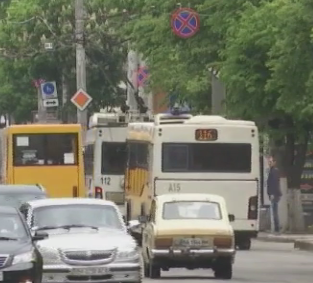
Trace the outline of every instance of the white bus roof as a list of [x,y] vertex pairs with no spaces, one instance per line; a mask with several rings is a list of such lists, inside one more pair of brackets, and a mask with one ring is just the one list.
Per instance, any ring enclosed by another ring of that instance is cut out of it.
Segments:
[[235,120],[230,120],[225,118],[221,116],[205,115],[201,115],[193,116],[189,114],[178,115],[166,114],[156,114],[154,122],[143,122],[129,123],[128,128],[127,139],[132,140],[143,140],[152,142],[153,141],[156,129],[162,129],[160,128],[168,129],[170,128],[181,129],[185,126],[189,128],[200,126],[211,126],[216,127],[220,126],[223,127],[231,127],[239,129],[242,128],[242,129],[246,128],[253,130],[257,130],[256,125],[253,121]]
[[199,116],[194,116],[183,122],[186,124],[201,124],[228,125],[240,125],[245,126],[243,125],[250,126],[256,126],[255,122],[251,121],[239,120],[230,120],[225,118],[221,116],[205,115],[197,115]]
[[151,123],[152,125],[157,126],[166,125],[193,124],[197,125],[202,124],[213,125],[227,125],[250,126],[254,127],[256,126],[255,122],[251,121],[241,120],[235,120],[227,119],[221,116],[211,115],[199,115],[193,116],[189,114],[174,115],[169,113],[165,113],[167,114],[159,114],[155,115],[154,123]]
[[148,115],[135,113],[95,113],[90,117],[89,122],[89,128],[104,127],[127,127],[127,124],[131,122],[140,121],[151,121],[152,119],[153,118]]

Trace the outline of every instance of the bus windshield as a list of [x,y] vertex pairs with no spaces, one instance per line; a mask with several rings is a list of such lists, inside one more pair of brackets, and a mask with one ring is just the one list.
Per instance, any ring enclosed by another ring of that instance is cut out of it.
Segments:
[[126,163],[127,157],[127,149],[126,142],[103,142],[102,145],[102,153],[101,170],[101,174],[106,175],[123,175],[125,170]]
[[73,133],[45,133],[43,134],[17,134],[13,135],[13,154],[14,166],[40,166],[63,165],[78,165],[78,135]]
[[251,171],[252,145],[247,143],[162,143],[162,172],[207,172],[230,173],[250,173]]

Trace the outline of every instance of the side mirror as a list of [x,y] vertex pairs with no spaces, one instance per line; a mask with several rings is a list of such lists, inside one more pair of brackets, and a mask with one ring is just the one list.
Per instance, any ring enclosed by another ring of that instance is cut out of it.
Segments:
[[48,233],[44,232],[34,232],[36,233],[32,233],[32,240],[34,241],[38,241],[43,240],[47,238],[48,238],[49,234],[48,236]]
[[127,229],[130,233],[131,232],[136,229],[140,227],[140,222],[137,220],[131,220],[128,222]]
[[230,222],[234,222],[235,220],[235,216],[233,214],[229,214],[228,217]]
[[140,224],[144,224],[148,222],[149,220],[149,216],[145,215],[140,215],[138,218],[138,220]]

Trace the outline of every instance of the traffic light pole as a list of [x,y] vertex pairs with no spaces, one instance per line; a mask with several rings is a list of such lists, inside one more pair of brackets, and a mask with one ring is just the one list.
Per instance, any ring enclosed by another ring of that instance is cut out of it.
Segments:
[[[84,42],[84,19],[85,13],[84,4],[84,0],[75,0],[75,24],[76,46],[76,80],[77,90],[82,89],[87,92],[86,79],[86,58]],[[83,111],[77,109],[77,123],[81,123],[83,130],[83,138],[85,138],[85,133],[87,129],[88,119],[87,112],[87,108]]]

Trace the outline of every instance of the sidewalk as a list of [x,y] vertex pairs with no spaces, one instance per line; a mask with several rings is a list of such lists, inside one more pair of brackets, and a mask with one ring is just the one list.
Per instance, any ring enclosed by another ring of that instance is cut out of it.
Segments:
[[311,251],[313,252],[313,234],[283,234],[277,235],[268,233],[260,232],[258,236],[257,240],[266,242],[287,243],[294,243],[294,248],[302,250]]

